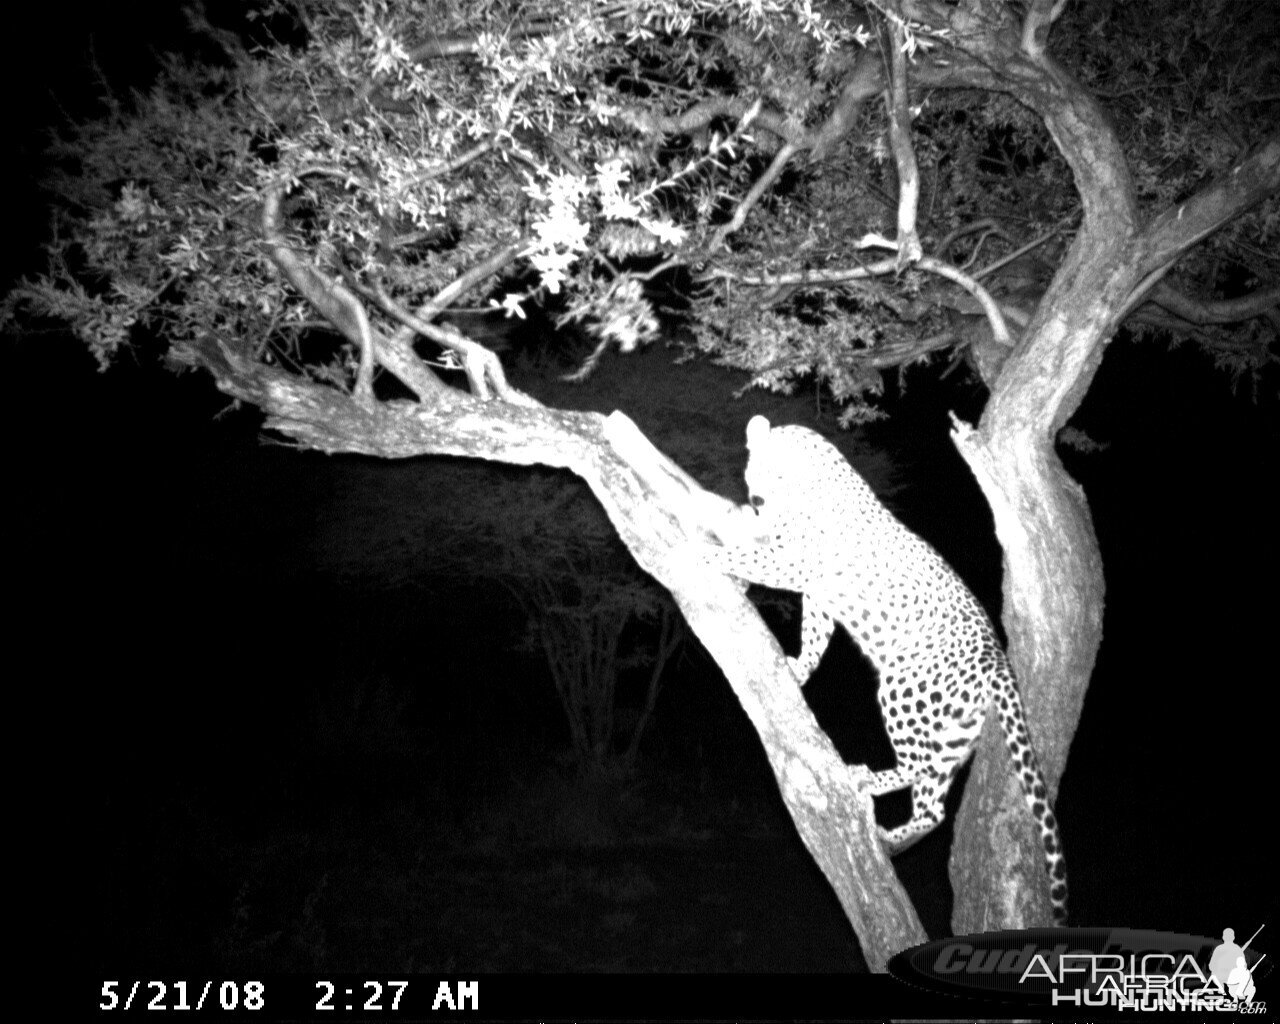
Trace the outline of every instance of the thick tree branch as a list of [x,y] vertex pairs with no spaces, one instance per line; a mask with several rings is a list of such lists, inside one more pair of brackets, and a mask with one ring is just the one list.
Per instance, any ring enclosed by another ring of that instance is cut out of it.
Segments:
[[985,4],[950,6],[938,0],[884,0],[884,5],[904,17],[946,32],[950,45],[945,57],[920,62],[914,78],[922,85],[943,88],[980,88],[1009,94],[1039,114],[1073,173],[1086,218],[1122,235],[1135,229],[1138,218],[1134,189],[1125,156],[1108,117],[1093,97],[1046,53],[1034,46],[1031,51],[1023,50],[1021,36],[1012,32],[1011,7]]
[[1186,322],[1196,325],[1236,323],[1264,315],[1280,306],[1280,285],[1260,289],[1247,295],[1231,299],[1211,300],[1194,298],[1181,293],[1165,282],[1161,282],[1150,292],[1149,301],[1161,307]]
[[[1009,654],[1022,688],[1032,739],[1051,791],[1060,779],[1099,648],[1104,584],[1097,541],[1085,496],[1063,468],[1052,444],[1087,391],[1129,297],[1145,276],[1137,265],[1138,209],[1125,153],[1108,117],[1096,100],[1043,50],[1042,26],[1052,20],[1053,8],[1042,4],[1031,17],[1039,20],[1024,40],[1007,5],[963,4],[954,6],[935,0],[883,0],[906,17],[947,33],[945,56],[921,63],[916,81],[939,87],[971,86],[1008,93],[1038,114],[1072,171],[1083,209],[1081,224],[1063,262],[1021,338],[999,368],[978,430],[958,429],[952,436],[990,501],[1004,557],[1004,616]],[[1020,801],[993,724],[988,721],[958,819],[952,871],[959,879],[953,926],[962,931],[1007,926],[1021,916],[1008,896],[1012,890],[1036,900],[1038,850],[1034,834],[1013,815]],[[996,865],[1017,863],[1017,870],[1001,871]]]
[[1251,365],[1280,362],[1280,356],[1270,353],[1270,346],[1280,334],[1280,316],[1275,309],[1265,311],[1259,316],[1271,326],[1270,333],[1244,331],[1224,328],[1221,324],[1208,323],[1197,325],[1171,313],[1152,302],[1147,302],[1134,312],[1128,322],[1152,327],[1177,337],[1190,337],[1203,348],[1222,353],[1230,353],[1240,357]]
[[810,137],[812,141],[808,160],[812,163],[821,162],[853,128],[864,102],[882,92],[880,63],[875,53],[868,49],[859,55],[852,71],[846,79],[836,103],[825,121]]
[[[330,281],[296,254],[284,238],[281,220],[281,203],[289,188],[286,180],[269,192],[263,206],[262,228],[270,256],[288,280],[338,331],[360,346],[361,358],[354,394],[365,406],[373,407],[372,375],[375,360],[393,373],[422,399],[441,390],[428,382],[436,379],[412,350],[413,335],[420,334],[457,353],[473,393],[483,400],[495,395],[504,400],[528,405],[535,400],[509,386],[497,355],[453,329],[428,322],[463,293],[512,262],[527,245],[526,239],[507,245],[461,275],[413,314],[399,305],[379,286],[363,286],[350,272],[344,272],[347,286]],[[374,333],[364,307],[353,291],[376,303],[382,311],[404,325],[389,339]],[[346,179],[350,176],[338,168],[306,168],[298,175],[319,174]],[[469,162],[485,150],[478,148],[440,166],[439,171]]]
[[[832,285],[899,272],[898,259],[892,259],[850,268],[799,271],[758,275],[749,275],[723,268],[712,267],[702,275],[702,279],[730,280],[747,286],[773,288],[792,286]],[[949,264],[931,257],[920,257],[915,264],[921,269],[951,281],[962,288],[976,299],[991,325],[997,343],[1004,348],[1011,348],[1014,343],[1001,308],[992,295],[971,276]],[[898,243],[877,235],[868,235],[854,244],[854,248],[882,248],[896,252]]]
[[921,268],[953,282],[962,288],[978,301],[991,327],[996,343],[1006,349],[1012,349],[1014,341],[1008,329],[1003,310],[993,297],[975,278],[948,264],[930,257],[922,257],[916,264]]
[[[354,391],[357,401],[370,408],[374,403],[372,380],[376,351],[374,335],[363,305],[354,295],[341,285],[326,279],[319,271],[296,254],[283,237],[280,207],[290,181],[284,180],[269,191],[263,205],[261,225],[270,257],[291,284],[339,331],[358,346],[361,355]],[[349,175],[339,169],[308,168],[297,175],[319,174],[346,179]]]
[[1041,56],[1047,43],[1048,31],[1053,22],[1057,20],[1066,4],[1066,0],[1032,0],[1024,19],[1021,42],[1022,50],[1034,59]]
[[435,375],[414,350],[410,341],[406,341],[397,336],[386,336],[380,335],[375,338],[375,347],[379,362],[414,394],[420,402],[434,402],[450,400],[460,393]]
[[[836,105],[823,123],[813,130],[807,130],[784,115],[764,107],[754,117],[753,123],[776,137],[779,141],[792,147],[794,152],[809,151],[809,162],[817,162],[829,155],[834,146],[852,129],[863,102],[879,93],[882,88],[878,63],[873,54],[863,53],[847,79]],[[703,130],[716,118],[741,118],[761,100],[730,96],[717,96],[700,101],[679,114],[663,115],[649,109],[630,109],[622,111],[624,120],[638,131],[650,135],[692,134]]]
[[890,136],[899,185],[897,208],[897,240],[898,262],[900,270],[920,259],[922,251],[916,224],[920,187],[918,165],[911,139],[911,116],[907,100],[906,47],[905,29],[900,21],[893,21],[891,34],[892,44],[891,64],[892,80],[889,108]]
[[1230,171],[1183,203],[1171,208],[1152,221],[1143,232],[1143,258],[1140,267],[1144,276],[1170,264],[1189,249],[1268,196],[1280,190],[1280,131],[1271,136]]

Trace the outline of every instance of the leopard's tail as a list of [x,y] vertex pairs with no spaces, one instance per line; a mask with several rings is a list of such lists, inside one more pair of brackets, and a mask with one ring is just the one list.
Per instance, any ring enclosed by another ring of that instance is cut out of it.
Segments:
[[1010,673],[1001,679],[1001,685],[997,689],[997,709],[1007,745],[1029,808],[1038,827],[1049,881],[1049,893],[1055,923],[1060,926],[1066,925],[1068,888],[1066,867],[1057,820],[1050,803],[1044,778],[1029,737],[1024,709],[1014,680]]

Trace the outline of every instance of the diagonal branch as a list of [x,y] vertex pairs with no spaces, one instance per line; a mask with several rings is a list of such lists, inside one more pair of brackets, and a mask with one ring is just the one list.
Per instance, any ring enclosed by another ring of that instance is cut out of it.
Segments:
[[1151,222],[1143,233],[1144,253],[1141,269],[1146,275],[1168,266],[1186,251],[1268,196],[1280,190],[1280,132],[1276,132],[1227,173],[1183,203],[1169,209]]
[[[498,273],[515,260],[532,243],[530,238],[522,238],[496,250],[488,257],[471,267],[442,289],[437,294],[414,310],[413,315],[417,320],[428,322],[454,302],[457,298],[486,278]],[[403,327],[392,336],[396,339],[406,343],[412,340],[415,328]]]
[[779,149],[768,167],[755,182],[739,204],[730,220],[720,226],[713,235],[708,245],[708,252],[713,253],[721,247],[728,235],[740,229],[750,211],[758,202],[765,192],[779,176],[792,156],[796,153],[798,147],[788,142]]
[[[282,182],[268,192],[263,208],[262,225],[270,256],[290,283],[319,311],[326,321],[361,349],[362,360],[356,398],[367,405],[372,405],[371,368],[367,360],[375,359],[423,401],[440,398],[454,390],[438,378],[413,351],[411,343],[412,335],[387,337],[373,330],[362,304],[349,290],[330,281],[317,269],[296,254],[283,237],[280,207],[289,182]],[[337,168],[318,167],[303,170],[297,177],[312,173],[347,178],[348,174]]]
[[[281,223],[281,203],[289,188],[290,180],[286,179],[269,190],[263,205],[261,224],[270,257],[291,284],[340,332],[359,347],[360,362],[353,394],[356,402],[370,409],[374,403],[372,380],[376,351],[372,329],[363,306],[353,294],[340,284],[328,280],[313,266],[297,255],[284,238]],[[298,172],[297,177],[315,174],[348,179],[351,175],[337,168],[311,167]]]
[[368,290],[356,285],[388,315],[401,322],[405,329],[418,333],[456,353],[467,377],[471,392],[479,399],[486,401],[495,396],[505,401],[528,406],[541,405],[536,400],[512,387],[507,381],[500,361],[496,353],[477,342],[463,336],[456,328],[429,323],[416,316],[395,302],[379,284]]

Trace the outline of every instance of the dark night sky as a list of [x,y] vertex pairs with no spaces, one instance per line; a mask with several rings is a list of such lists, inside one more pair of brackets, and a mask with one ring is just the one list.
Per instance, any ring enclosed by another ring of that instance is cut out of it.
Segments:
[[[484,759],[497,787],[539,761],[556,740],[554,703],[527,683],[514,699],[509,672],[527,673],[526,662],[507,655],[475,595],[415,587],[371,596],[326,573],[325,538],[340,537],[344,487],[376,487],[394,495],[414,471],[296,453],[261,443],[253,413],[213,418],[225,404],[206,381],[127,366],[101,377],[63,338],[38,336],[15,347],[7,412],[14,522],[10,580],[21,607],[10,618],[20,671],[10,679],[23,710],[12,719],[46,737],[34,777],[35,818],[76,852],[63,879],[90,960],[102,963],[112,941],[142,957],[172,923],[164,897],[142,899],[148,872],[172,886],[175,902],[203,878],[244,879],[191,853],[204,827],[214,834],[211,861],[226,840],[209,822],[230,820],[237,793],[265,832],[293,812],[250,794],[268,788],[321,800],[327,782],[286,779],[296,746],[315,764],[311,715],[342,700],[316,701],[314,690],[346,686],[363,658],[414,697],[410,734],[442,758],[460,759],[459,744],[493,745]],[[1245,935],[1274,918],[1276,899],[1264,834],[1275,776],[1270,697],[1277,672],[1267,637],[1275,633],[1277,428],[1274,393],[1259,407],[1231,394],[1230,382],[1196,352],[1120,342],[1112,347],[1077,422],[1108,450],[1067,460],[1091,499],[1107,570],[1106,638],[1059,801],[1077,911],[1083,922],[1215,934],[1229,924]],[[988,520],[945,436],[946,398],[921,387],[892,425],[872,433],[906,468],[895,500],[903,517],[956,563],[985,600],[998,602],[997,559]],[[679,741],[664,746],[672,771],[684,771],[704,712],[708,746],[733,763],[712,768],[709,801],[767,800],[763,758],[721,681],[709,680],[699,699],[671,697],[680,716]],[[235,893],[229,890],[188,921],[187,950],[225,929]],[[474,800],[456,760],[441,772],[444,803]],[[349,781],[329,784],[336,805],[359,805],[370,792]],[[131,59],[119,32],[99,36],[106,59]],[[194,866],[172,862],[178,832]],[[389,625],[377,617],[398,603],[405,615]],[[735,795],[733,758],[746,763]],[[743,405],[729,414],[739,424],[753,411]],[[798,399],[793,419],[803,421],[810,410]],[[802,942],[801,926],[776,942]],[[625,409],[643,423],[645,403]],[[38,95],[38,73],[23,86]]]

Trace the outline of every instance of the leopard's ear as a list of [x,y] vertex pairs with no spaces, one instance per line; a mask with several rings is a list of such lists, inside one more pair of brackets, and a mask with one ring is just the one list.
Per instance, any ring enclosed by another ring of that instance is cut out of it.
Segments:
[[749,420],[746,430],[747,448],[751,449],[767,440],[770,429],[769,419],[761,415],[756,415]]

